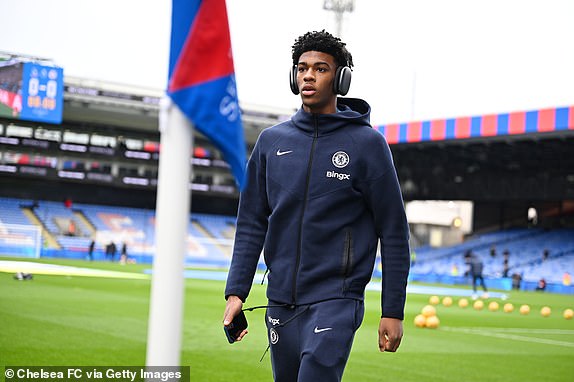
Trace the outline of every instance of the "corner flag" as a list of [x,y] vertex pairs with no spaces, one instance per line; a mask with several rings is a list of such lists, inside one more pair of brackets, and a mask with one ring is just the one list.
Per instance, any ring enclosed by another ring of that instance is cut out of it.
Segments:
[[168,95],[199,131],[209,138],[222,152],[232,171],[240,188],[244,185],[246,154],[242,124],[237,94],[227,13],[225,0],[172,0],[172,27],[169,69]]

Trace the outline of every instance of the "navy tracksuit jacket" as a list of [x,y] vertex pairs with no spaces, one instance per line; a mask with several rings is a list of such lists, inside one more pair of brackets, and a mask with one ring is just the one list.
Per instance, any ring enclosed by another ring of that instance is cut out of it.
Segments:
[[310,114],[301,109],[289,120],[263,131],[260,135],[248,163],[246,189],[241,193],[233,255],[225,292],[225,296],[236,295],[245,301],[249,294],[261,249],[269,272],[267,296],[272,301],[292,305],[300,305],[338,298],[363,299],[365,287],[372,275],[378,240],[381,244],[383,275],[381,301],[383,316],[404,319],[405,292],[410,260],[408,239],[409,233],[400,189],[390,150],[384,137],[369,124],[370,106],[362,99],[338,98],[338,112],[333,114]]

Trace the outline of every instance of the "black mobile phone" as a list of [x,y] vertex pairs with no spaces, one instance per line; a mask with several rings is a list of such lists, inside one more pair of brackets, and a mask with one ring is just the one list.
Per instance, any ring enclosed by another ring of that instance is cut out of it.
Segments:
[[224,331],[230,344],[234,343],[243,330],[247,329],[248,325],[246,317],[243,311],[240,312],[233,320],[228,326],[224,326]]

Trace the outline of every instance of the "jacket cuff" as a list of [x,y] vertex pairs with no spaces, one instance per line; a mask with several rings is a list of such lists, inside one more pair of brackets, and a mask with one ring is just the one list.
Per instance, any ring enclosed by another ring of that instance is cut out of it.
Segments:
[[392,318],[402,320],[400,321],[404,320],[404,313],[394,312],[386,312],[381,314],[381,318]]
[[245,303],[246,298],[238,294],[234,293],[229,293],[225,295],[225,300],[229,300],[227,299],[231,296],[235,296],[239,297],[242,302]]

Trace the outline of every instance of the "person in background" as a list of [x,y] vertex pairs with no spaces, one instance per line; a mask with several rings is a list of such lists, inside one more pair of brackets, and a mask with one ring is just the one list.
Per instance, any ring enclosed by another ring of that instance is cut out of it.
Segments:
[[503,266],[502,277],[507,278],[508,278],[508,274],[510,269],[508,259],[505,258],[503,261]]
[[520,290],[521,286],[522,277],[521,274],[517,273],[513,273],[512,276],[512,288],[516,290]]
[[541,278],[538,282],[536,289],[536,291],[545,291],[547,284],[545,279],[543,278]]
[[475,254],[470,250],[465,253],[464,258],[465,262],[469,267],[465,274],[472,276],[473,290],[473,298],[477,298],[477,285],[479,282],[484,292],[484,296],[487,297],[488,296],[488,292],[483,276],[483,263],[481,259]]
[[109,258],[112,263],[115,259],[115,256],[117,252],[117,248],[115,243],[112,240],[106,247],[106,258]]
[[570,276],[569,272],[564,272],[563,275],[562,281],[564,286],[570,286],[571,284],[571,274]]
[[70,219],[68,225],[68,230],[67,235],[70,236],[75,236],[76,234],[76,225],[73,219]]
[[120,253],[120,263],[122,264],[126,264],[127,262],[127,246],[126,242],[123,242],[122,245]]
[[455,277],[459,275],[459,272],[458,267],[456,263],[453,263],[451,266],[451,276],[455,276]]
[[96,240],[92,239],[89,245],[88,252],[88,257],[90,261],[93,261],[93,255],[95,247],[95,241]]

